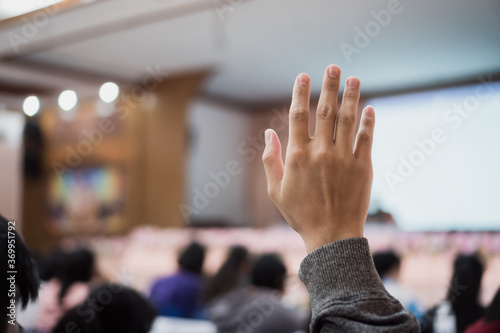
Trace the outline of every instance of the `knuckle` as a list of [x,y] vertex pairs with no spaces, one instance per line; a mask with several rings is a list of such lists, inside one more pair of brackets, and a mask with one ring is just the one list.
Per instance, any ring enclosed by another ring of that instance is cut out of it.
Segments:
[[335,161],[335,165],[343,170],[347,170],[350,169],[351,165],[351,156],[352,154],[348,152],[339,152],[335,154],[334,154],[333,158]]
[[367,126],[368,127],[373,128],[375,124],[375,119],[373,118],[363,118],[363,124]]
[[262,160],[264,164],[268,165],[272,164],[273,157],[270,153],[264,152],[262,156]]
[[361,163],[357,162],[359,163],[354,163],[354,165],[352,167],[356,173],[363,173],[366,169],[366,165],[363,163]]
[[302,164],[306,161],[307,155],[306,157],[306,152],[303,150],[295,149],[294,151],[290,152],[289,156],[290,160],[291,163],[295,165]]
[[349,125],[354,125],[355,119],[354,115],[351,113],[345,112],[343,112],[339,114],[338,118],[338,122],[342,124]]
[[338,81],[334,79],[327,79],[329,80],[324,81],[323,86],[324,89],[331,91],[337,91],[338,87]]
[[326,164],[331,160],[331,155],[325,150],[320,150],[315,154],[314,159],[316,163],[321,165]]
[[309,88],[303,85],[297,85],[299,86],[295,86],[295,94],[299,95],[300,96],[307,95],[308,91]]
[[369,142],[371,140],[371,136],[369,132],[366,130],[360,130],[358,133],[358,140],[361,142]]
[[344,94],[344,99],[353,101],[358,99],[358,94],[356,90],[354,89],[347,89]]
[[277,192],[274,187],[270,186],[269,185],[267,189],[268,195],[273,201],[276,201],[277,196]]
[[307,119],[308,115],[308,110],[305,108],[293,108],[290,112],[290,119],[295,120],[303,120]]
[[320,119],[327,119],[331,118],[334,114],[335,110],[332,105],[328,104],[325,104],[320,107],[317,112]]

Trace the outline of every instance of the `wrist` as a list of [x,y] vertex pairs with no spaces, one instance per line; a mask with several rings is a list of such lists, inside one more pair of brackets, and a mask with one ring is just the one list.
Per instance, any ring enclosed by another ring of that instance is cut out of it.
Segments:
[[311,235],[301,235],[305,245],[307,253],[310,253],[315,250],[323,246],[339,241],[346,239],[353,238],[363,237],[363,232],[349,231],[344,232],[335,232],[331,235],[322,233],[323,234]]

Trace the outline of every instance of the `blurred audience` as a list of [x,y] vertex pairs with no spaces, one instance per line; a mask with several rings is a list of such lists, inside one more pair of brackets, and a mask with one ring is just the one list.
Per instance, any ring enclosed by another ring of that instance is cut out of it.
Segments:
[[248,251],[245,247],[239,246],[235,246],[230,249],[226,260],[214,276],[207,282],[203,295],[203,303],[206,304],[221,296],[222,296],[233,290],[247,286],[249,283],[249,277],[250,263]]
[[201,245],[197,243],[192,243],[182,252],[178,260],[179,269],[178,272],[172,275],[158,279],[153,285],[150,292],[150,299],[157,308],[159,315],[164,316],[198,319],[204,318],[203,311],[201,305],[201,295],[203,284],[202,270],[205,256],[205,248]]
[[[0,333],[58,333],[65,332],[98,333],[118,332],[123,333],[148,333],[157,315],[190,319],[211,319],[220,332],[287,333],[307,331],[310,315],[286,306],[281,299],[285,288],[286,268],[280,257],[274,254],[265,254],[252,263],[248,249],[239,245],[230,248],[226,259],[214,276],[205,285],[202,272],[206,249],[201,244],[192,243],[183,250],[178,259],[178,271],[173,275],[160,278],[152,284],[149,300],[131,288],[115,284],[104,284],[92,290],[92,282],[96,274],[95,255],[89,250],[82,247],[70,252],[57,250],[45,259],[33,260],[21,237],[11,227],[8,221],[0,215],[0,232],[1,287],[5,290],[12,289],[8,271],[16,270],[15,283],[16,291],[3,298],[2,305],[3,321],[0,328]],[[373,261],[386,290],[420,321],[422,333],[487,333],[500,332],[500,287],[486,311],[479,303],[478,299],[484,267],[477,255],[458,255],[454,262],[453,272],[446,299],[425,313],[415,292],[399,283],[401,259],[393,250],[374,254]],[[15,268],[10,267],[11,254],[9,244],[15,244]],[[10,306],[17,301],[17,321],[8,316],[12,312]],[[26,312],[36,313],[36,321],[30,322]],[[38,300],[39,276],[44,282]],[[28,330],[24,331],[20,324],[26,323]],[[33,309],[20,311],[28,305]]]
[[44,284],[41,290],[37,318],[35,326],[37,331],[42,333],[51,331],[57,322],[63,315],[68,310],[85,300],[89,293],[90,289],[90,282],[94,272],[95,260],[93,253],[91,251],[81,248],[65,254],[62,257],[58,268],[53,278]]
[[109,333],[113,332],[128,333],[149,333],[156,314],[154,307],[150,302],[136,291],[124,286],[113,284],[105,284],[93,290],[85,301],[81,304],[69,310],[58,323],[52,332],[55,333],[70,332],[91,333]]
[[376,269],[387,291],[394,297],[399,300],[403,307],[412,312],[419,322],[425,310],[418,300],[415,292],[408,288],[400,284],[399,279],[401,262],[401,258],[393,251],[387,251],[374,254],[373,258]]
[[288,308],[279,300],[284,290],[284,283],[286,276],[286,268],[278,256],[271,254],[267,254],[260,257],[255,263],[251,273],[251,286],[233,291],[214,300],[208,309],[209,315],[217,327],[219,332],[290,333],[302,330],[306,330],[309,317],[297,311]]
[[[59,248],[57,248],[47,256],[33,256],[41,282],[41,288],[43,289],[44,284],[48,281],[52,279],[57,272],[62,259],[64,258],[64,251]],[[32,301],[23,309],[18,309],[17,318],[18,323],[22,325],[26,332],[33,332],[36,326],[37,315],[39,310],[39,299]]]
[[421,329],[422,333],[463,333],[468,326],[484,316],[485,310],[479,303],[478,299],[484,267],[479,258],[475,255],[459,255],[454,262],[452,278],[448,290],[446,300],[430,309],[423,317],[421,323]]
[[[0,214],[0,288],[4,293],[0,299],[1,314],[0,329],[0,333],[13,333],[22,332],[22,328],[18,324],[16,320],[16,306],[23,308],[27,306],[29,302],[34,300],[38,297],[39,279],[32,257],[21,236],[17,233],[15,223],[9,221]],[[8,273],[13,271],[17,273]]]
[[465,332],[468,333],[495,333],[500,332],[500,288],[499,288],[487,310],[485,316],[467,328]]

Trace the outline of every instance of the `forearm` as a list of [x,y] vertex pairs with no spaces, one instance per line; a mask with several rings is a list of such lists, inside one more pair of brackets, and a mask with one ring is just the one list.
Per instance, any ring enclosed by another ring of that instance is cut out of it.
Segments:
[[299,273],[300,277],[307,287],[310,295],[312,315],[311,326],[311,333],[323,332],[419,332],[418,322],[410,312],[403,309],[400,303],[387,293],[374,267],[367,240],[361,237],[341,240],[321,247],[310,253],[303,261]]

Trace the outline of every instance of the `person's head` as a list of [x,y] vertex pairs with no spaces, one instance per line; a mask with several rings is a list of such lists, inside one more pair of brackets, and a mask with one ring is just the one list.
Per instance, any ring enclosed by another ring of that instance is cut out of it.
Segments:
[[241,246],[234,246],[230,248],[226,262],[222,265],[225,266],[229,266],[234,268],[238,270],[248,261],[248,251],[245,247]]
[[54,249],[48,256],[38,259],[39,265],[39,272],[41,280],[46,281],[51,279],[55,276],[59,269],[60,265],[65,253],[61,248]]
[[59,296],[59,300],[61,303],[69,289],[74,283],[79,282],[87,283],[91,280],[94,270],[95,259],[93,254],[89,249],[80,248],[68,253],[64,254],[62,259],[61,259],[59,267],[54,277],[58,279],[61,283],[61,288]]
[[484,269],[483,264],[476,255],[458,255],[453,266],[453,272],[448,291],[447,299],[451,304],[457,320],[457,331],[463,331],[469,325],[480,317],[482,314],[478,312],[478,296],[480,291],[481,281]]
[[496,321],[500,320],[500,288],[499,288],[496,293],[492,301],[486,311],[485,317],[485,321],[489,322],[492,321]]
[[383,251],[385,252],[380,252],[373,255],[373,259],[375,267],[378,273],[381,278],[387,277],[398,278],[401,261],[400,257],[396,253],[392,251]]
[[156,311],[153,305],[145,298],[136,291],[124,286],[112,284],[105,284],[93,290],[82,304],[72,309],[66,313],[53,330],[54,333],[66,332],[68,327],[71,327],[72,332],[91,333],[106,333],[110,332],[131,333],[146,333],[150,331],[153,322],[156,315]]
[[484,268],[482,263],[476,255],[458,255],[454,262],[452,279],[451,280],[447,299],[453,303],[459,301],[469,302],[472,304],[477,304]]
[[201,274],[203,266],[205,254],[205,247],[198,243],[191,243],[180,255],[178,261],[179,266],[182,270],[197,274]]
[[38,295],[39,283],[38,275],[30,253],[25,244],[22,238],[16,231],[17,226],[14,222],[10,222],[0,214],[0,288],[5,294],[0,297],[1,314],[0,325],[0,332],[5,332],[8,324],[7,321],[11,319],[15,319],[15,315],[12,317],[8,317],[11,312],[15,314],[15,310],[11,311],[8,306],[19,305],[16,301],[19,301],[22,308],[26,307],[29,302],[36,299]]
[[232,290],[237,287],[243,271],[249,260],[248,257],[248,251],[245,247],[239,246],[235,246],[230,249],[227,258],[215,275],[210,279],[209,279],[203,292],[203,302],[206,303]]
[[251,273],[252,283],[254,286],[275,289],[280,291],[284,291],[284,280],[286,276],[286,268],[280,257],[274,254],[265,254],[258,258],[255,262]]

